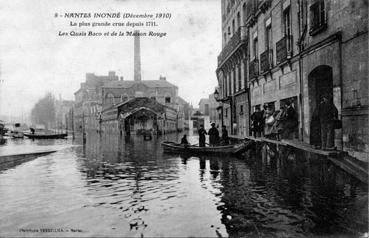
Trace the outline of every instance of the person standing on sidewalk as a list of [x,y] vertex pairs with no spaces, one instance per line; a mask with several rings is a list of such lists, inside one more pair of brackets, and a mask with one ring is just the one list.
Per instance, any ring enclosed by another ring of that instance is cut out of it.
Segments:
[[256,138],[261,136],[260,128],[260,124],[262,119],[262,114],[261,116],[260,108],[258,107],[256,107],[254,112],[251,116],[250,118],[252,121],[252,135]]
[[338,118],[338,111],[334,104],[333,103],[333,99],[326,96],[323,96],[322,100],[319,106],[318,111],[321,129],[321,137],[322,149],[325,150],[325,149],[332,150],[335,148],[334,141],[335,136],[334,125],[335,120]]
[[284,128],[283,133],[282,135],[283,139],[293,139],[295,138],[295,134],[298,124],[298,116],[296,111],[293,107],[290,101],[287,101],[286,104],[284,123]]
[[261,134],[262,138],[264,135],[264,131],[265,123],[267,115],[267,104],[264,104],[263,106],[263,110],[260,111],[260,118],[261,116],[260,120],[259,127]]

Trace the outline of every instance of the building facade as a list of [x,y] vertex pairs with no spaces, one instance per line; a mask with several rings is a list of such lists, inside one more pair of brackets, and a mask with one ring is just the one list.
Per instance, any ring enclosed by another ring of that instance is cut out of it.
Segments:
[[[299,10],[299,6],[297,1],[248,1],[247,5],[250,10],[250,14],[245,23],[248,27],[250,33],[249,36],[250,45],[249,49],[250,53],[249,70],[249,82],[251,98],[251,111],[255,111],[257,107],[261,108],[265,104],[277,110],[288,101],[292,102],[297,113],[301,116],[301,102],[300,91],[301,87],[298,75],[299,71],[299,51],[296,43],[299,38],[299,28],[297,14]],[[299,135],[296,130],[295,137]],[[299,128],[302,127],[300,122]]]
[[214,122],[218,128],[219,127],[222,125],[221,116],[221,110],[219,110],[220,103],[215,100],[214,94],[210,94],[208,98],[206,98],[200,99],[199,105],[199,109],[198,111],[204,116],[208,116],[209,118],[209,122]]
[[[218,58],[218,67],[217,72],[220,97],[223,104],[223,119],[228,128],[233,124],[237,129],[233,130],[234,134],[240,134],[237,130],[240,124],[239,112],[241,104],[252,112],[258,107],[267,104],[277,109],[287,101],[291,101],[299,117],[299,124],[296,139],[309,144],[313,136],[320,136],[310,132],[311,117],[322,97],[327,96],[332,99],[339,112],[339,117],[342,121],[342,129],[335,129],[335,143],[337,149],[345,151],[362,160],[368,161],[369,146],[368,141],[368,2],[364,0],[355,1],[313,0],[309,1],[295,0],[222,0],[222,19],[223,49]],[[238,92],[237,88],[244,80],[244,92]],[[240,76],[236,72],[241,72],[241,83],[239,83]],[[237,64],[241,65],[241,70],[237,70]],[[249,118],[249,111],[245,112]]]
[[221,4],[222,22],[222,50],[218,57],[217,75],[221,105],[220,107],[222,118],[222,125],[225,125],[227,129],[231,134],[240,135],[245,135],[249,133],[249,91],[247,83],[248,51],[248,30],[245,24],[247,14],[246,1],[227,1],[223,0]]
[[59,100],[55,100],[55,104],[56,124],[55,128],[58,129],[68,130],[72,130],[73,126],[71,123],[73,121],[71,115],[72,110],[74,105],[74,101],[70,100],[64,100],[60,98]]
[[[88,74],[86,77],[86,82],[81,84],[81,88],[75,93],[76,101],[75,111],[76,127],[83,130],[93,129],[105,131],[115,130],[120,133],[133,134],[141,130],[151,129],[157,133],[165,133],[179,131],[183,131],[185,127],[185,118],[186,114],[185,110],[189,108],[188,103],[178,96],[178,87],[167,81],[165,77],[161,76],[158,80],[143,80],[141,76],[140,40],[138,32],[135,32],[134,39],[134,80],[123,80],[123,76],[119,79],[114,72],[109,72],[108,77],[95,76]],[[119,117],[123,115],[120,110],[128,105],[133,110],[130,112],[125,112],[128,116],[124,118],[124,124]],[[144,101],[153,107],[141,106]]]
[[356,0],[344,1],[323,0],[307,3],[303,2],[301,6],[302,16],[300,20],[302,32],[299,43],[300,47],[302,93],[304,111],[303,126],[303,135],[304,141],[309,142],[313,135],[310,131],[311,116],[321,96],[326,95],[332,97],[333,101],[339,112],[339,117],[342,121],[342,129],[336,130],[336,144],[338,148],[357,158],[368,161],[369,157],[368,98],[368,2],[364,0],[354,1]]
[[161,76],[158,80],[141,80],[125,81],[123,80],[110,82],[105,84],[102,88],[102,106],[103,110],[111,107],[128,101],[134,98],[145,97],[154,100],[159,103],[165,106],[172,108],[176,110],[176,117],[178,121],[176,128],[176,130],[181,131],[185,128],[184,121],[185,113],[184,111],[185,107],[184,100],[178,96],[178,88],[174,85],[167,81],[166,78]]
[[98,76],[92,73],[87,73],[85,82],[81,83],[80,88],[74,93],[75,97],[75,103],[73,111],[74,125],[74,130],[77,132],[82,132],[82,130],[97,129],[99,128],[98,122],[99,122],[98,118],[102,110],[102,88],[104,84],[111,82],[119,81],[119,77],[115,73],[114,71],[110,71],[107,76]]
[[178,131],[177,130],[178,121],[177,118],[177,110],[162,104],[153,99],[146,97],[136,97],[129,100],[112,106],[103,110],[101,118],[101,128],[102,132],[111,134],[118,133],[121,135],[135,135],[151,131],[152,134],[164,134]]

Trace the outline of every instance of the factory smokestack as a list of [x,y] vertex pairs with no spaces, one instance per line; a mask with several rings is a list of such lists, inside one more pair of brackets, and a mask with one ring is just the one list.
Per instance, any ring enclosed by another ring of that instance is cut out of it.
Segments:
[[134,33],[134,81],[141,81],[141,64],[140,47],[140,39],[139,32],[137,29]]

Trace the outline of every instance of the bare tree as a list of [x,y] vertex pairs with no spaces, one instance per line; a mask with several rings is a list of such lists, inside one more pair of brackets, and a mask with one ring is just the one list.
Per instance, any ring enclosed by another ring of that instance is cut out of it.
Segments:
[[46,125],[47,129],[51,124],[55,122],[55,115],[56,111],[55,106],[55,100],[54,96],[50,93],[48,93],[36,103],[31,112],[31,116],[33,123]]

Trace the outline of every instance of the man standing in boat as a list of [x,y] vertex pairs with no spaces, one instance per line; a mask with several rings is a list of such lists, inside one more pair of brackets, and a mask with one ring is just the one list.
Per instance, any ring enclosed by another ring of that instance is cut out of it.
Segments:
[[228,132],[225,125],[223,125],[222,128],[221,144],[222,145],[229,145],[229,139]]
[[217,128],[215,128],[215,124],[213,121],[211,124],[211,127],[208,133],[209,137],[209,142],[210,146],[216,146],[218,144],[219,138],[219,132]]
[[205,130],[203,125],[200,125],[200,129],[198,130],[199,138],[199,146],[201,147],[205,147],[205,142],[206,138],[205,135],[207,134],[206,130]]

